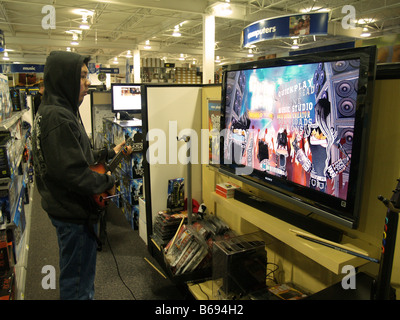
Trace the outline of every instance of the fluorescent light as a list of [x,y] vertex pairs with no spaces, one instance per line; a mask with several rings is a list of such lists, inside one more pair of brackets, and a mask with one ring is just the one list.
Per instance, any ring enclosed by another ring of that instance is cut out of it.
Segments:
[[367,37],[371,36],[371,32],[370,34],[367,27],[364,27],[362,30],[362,32],[360,36],[363,37]]
[[149,50],[151,49],[150,42],[149,40],[146,40],[145,44],[144,49]]
[[78,44],[79,46],[79,42],[77,41],[78,39],[78,35],[75,33],[73,33],[72,38],[71,45],[77,46]]
[[180,37],[181,35],[181,33],[179,31],[179,25],[176,25],[174,29],[174,32],[171,34],[175,37]]
[[213,9],[214,13],[216,16],[225,17],[231,15],[233,12],[230,4],[229,1],[224,2],[226,3],[220,3],[214,6]]
[[82,22],[81,26],[80,24],[80,29],[86,30],[90,29],[90,27],[87,21],[86,22]]
[[82,15],[88,16],[92,16],[94,15],[94,11],[89,10],[85,9],[75,9],[71,11],[73,12],[71,13],[75,13],[73,14],[84,16]]
[[356,23],[364,25],[362,24],[365,24],[372,23],[376,21],[375,19],[371,18],[364,18],[357,20]]
[[71,34],[82,34],[82,30],[73,29],[65,31],[66,33]]
[[328,8],[318,7],[312,6],[314,7],[310,7],[303,9],[300,10],[301,13],[318,12],[328,12],[332,10]]

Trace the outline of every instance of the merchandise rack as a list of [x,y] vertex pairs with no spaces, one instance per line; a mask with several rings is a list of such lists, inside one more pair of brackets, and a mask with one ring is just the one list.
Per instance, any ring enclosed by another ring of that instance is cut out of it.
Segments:
[[0,226],[0,230],[12,230],[13,249],[14,255],[13,260],[16,262],[11,267],[15,275],[15,287],[14,298],[20,300],[24,300],[25,285],[28,257],[31,216],[33,184],[29,183],[28,171],[30,159],[23,163],[23,154],[26,147],[30,150],[30,130],[26,130],[22,128],[23,115],[29,110],[26,109],[19,112],[14,112],[11,117],[0,122],[0,130],[3,134],[7,133],[14,138],[13,142],[14,154],[17,155],[12,162],[9,162],[10,170],[10,177],[0,178],[0,185],[6,191],[14,193],[13,202],[9,204],[10,208],[10,221],[5,220]]

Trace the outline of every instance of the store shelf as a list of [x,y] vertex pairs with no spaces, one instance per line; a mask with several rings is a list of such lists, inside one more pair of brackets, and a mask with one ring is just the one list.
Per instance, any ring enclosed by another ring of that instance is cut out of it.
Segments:
[[26,276],[28,263],[29,243],[31,224],[31,216],[32,208],[33,192],[34,186],[32,183],[29,190],[29,204],[24,205],[26,224],[25,228],[18,252],[19,252],[17,263],[15,266],[15,270],[17,282],[16,291],[16,300],[24,300],[25,290]]
[[[368,263],[369,261],[316,243],[297,237],[290,229],[302,230],[292,225],[243,203],[234,199],[226,199],[213,192],[212,197],[216,204],[238,215],[238,217],[247,221],[311,259],[336,274],[341,274],[343,266],[348,265],[359,267]],[[378,258],[378,249],[362,241],[343,236],[342,245],[355,250],[365,252],[369,257]]]
[[10,118],[4,120],[0,122],[0,131],[6,131],[10,129],[16,122],[18,120],[22,117],[22,115],[29,109],[25,109],[19,112],[13,112]]

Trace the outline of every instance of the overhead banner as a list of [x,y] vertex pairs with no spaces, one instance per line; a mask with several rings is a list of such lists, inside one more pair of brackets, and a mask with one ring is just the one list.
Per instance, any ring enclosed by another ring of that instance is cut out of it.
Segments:
[[0,65],[0,67],[1,73],[5,74],[10,73],[43,73],[44,71],[44,65],[32,64],[2,64],[4,65]]
[[100,67],[99,70],[100,73],[117,74],[119,74],[119,68],[106,68]]
[[4,34],[3,30],[0,30],[0,52],[3,52],[5,48],[5,45]]
[[250,25],[243,29],[242,34],[241,43],[242,47],[248,47],[251,45],[262,41],[280,38],[288,38],[298,36],[327,35],[328,27],[328,13],[309,13],[305,14],[302,14],[286,16],[261,20]]

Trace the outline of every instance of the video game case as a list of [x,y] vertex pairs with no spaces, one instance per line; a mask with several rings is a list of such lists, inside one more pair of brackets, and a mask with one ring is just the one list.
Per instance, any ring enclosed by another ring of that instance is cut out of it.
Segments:
[[175,178],[177,179],[172,179],[168,180],[168,189],[167,206],[172,212],[181,211],[184,209],[184,178]]
[[240,187],[233,183],[227,182],[225,183],[217,184],[216,187],[216,193],[221,196],[225,198],[232,198],[234,197],[234,193],[236,189],[240,189]]

